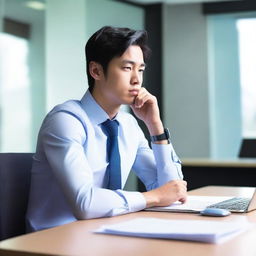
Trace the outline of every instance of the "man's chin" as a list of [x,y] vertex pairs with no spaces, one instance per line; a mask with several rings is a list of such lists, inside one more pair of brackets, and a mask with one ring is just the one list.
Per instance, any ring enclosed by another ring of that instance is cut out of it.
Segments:
[[124,100],[122,104],[125,105],[132,105],[134,103],[135,99],[135,97],[134,97],[132,98],[131,98]]
[[134,100],[127,100],[125,104],[130,105],[134,103]]

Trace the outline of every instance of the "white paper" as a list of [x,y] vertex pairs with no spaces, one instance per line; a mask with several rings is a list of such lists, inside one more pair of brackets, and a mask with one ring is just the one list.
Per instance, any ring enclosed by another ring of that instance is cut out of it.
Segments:
[[155,207],[145,209],[148,211],[165,211],[184,212],[199,212],[205,209],[207,206],[220,202],[233,198],[234,197],[214,196],[188,196],[186,203],[182,204],[181,202],[176,202],[169,206],[163,207]]
[[227,222],[192,220],[174,220],[154,218],[137,218],[132,220],[127,221],[116,224],[102,226],[102,227],[94,232],[98,233],[102,233],[118,235],[133,236],[138,237],[159,238],[180,240],[201,241],[199,242],[217,243],[228,239],[248,229],[252,225],[245,221],[238,222],[234,222],[227,221]]

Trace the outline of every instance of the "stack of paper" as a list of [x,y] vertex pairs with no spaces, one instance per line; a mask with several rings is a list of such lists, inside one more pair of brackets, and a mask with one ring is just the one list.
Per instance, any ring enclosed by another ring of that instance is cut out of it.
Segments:
[[94,232],[98,233],[102,233],[120,235],[141,237],[158,238],[184,240],[198,241],[212,243],[217,243],[223,241],[236,235],[248,229],[252,225],[245,221],[239,222],[208,221],[194,220],[171,220],[155,218],[136,218],[128,221],[110,225],[104,225],[99,229]]

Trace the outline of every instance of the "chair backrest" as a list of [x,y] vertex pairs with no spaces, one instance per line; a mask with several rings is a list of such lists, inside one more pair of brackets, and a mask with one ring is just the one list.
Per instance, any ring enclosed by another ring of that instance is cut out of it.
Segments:
[[256,158],[256,139],[243,139],[241,145],[239,155],[239,157],[244,158]]
[[32,159],[33,153],[0,153],[0,240],[6,239],[12,237],[26,233],[26,229],[25,218],[27,208],[29,192],[30,184],[30,172],[32,164]]

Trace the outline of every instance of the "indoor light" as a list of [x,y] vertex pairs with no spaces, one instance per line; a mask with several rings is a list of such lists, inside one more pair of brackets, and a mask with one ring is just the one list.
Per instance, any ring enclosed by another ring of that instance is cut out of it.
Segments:
[[25,5],[30,8],[37,10],[44,10],[45,8],[45,3],[37,1],[27,1]]

